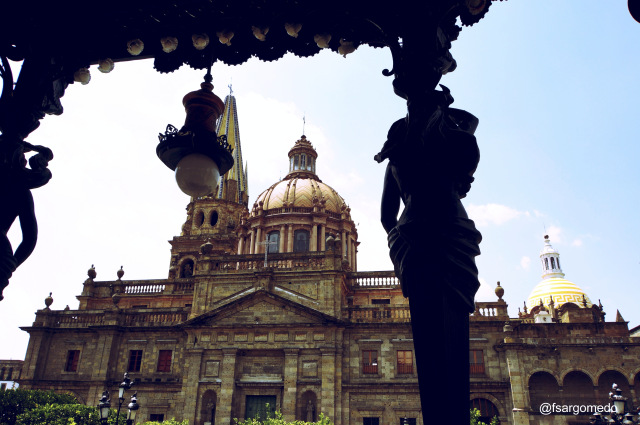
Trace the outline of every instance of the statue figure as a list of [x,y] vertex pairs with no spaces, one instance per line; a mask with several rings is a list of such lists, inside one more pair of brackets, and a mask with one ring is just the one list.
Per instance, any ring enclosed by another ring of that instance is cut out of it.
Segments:
[[314,414],[315,407],[313,402],[312,400],[308,400],[306,410],[306,422],[313,422],[315,421]]
[[[47,167],[48,163],[53,157],[52,151],[45,147],[32,145],[26,142],[20,142],[21,148],[16,150],[12,156],[5,156],[6,160],[10,165],[2,170],[2,175],[0,181],[4,182],[0,187],[0,197],[4,206],[0,214],[0,301],[4,298],[2,293],[14,271],[28,258],[35,248],[37,237],[37,223],[35,215],[33,199],[30,189],[41,187],[51,179],[51,173]],[[22,241],[14,253],[7,235],[16,218],[19,218],[22,234]],[[28,160],[31,169],[26,168],[27,161],[23,153],[31,151],[38,152]]]
[[[460,199],[465,197],[471,186],[473,175],[479,161],[479,151],[474,134],[478,119],[466,111],[448,107],[454,101],[448,89],[442,85],[442,90],[426,91],[424,95],[410,98],[407,117],[396,121],[391,127],[382,150],[375,158],[379,163],[388,159],[381,204],[381,222],[387,233],[391,258],[404,295],[409,299],[419,384],[423,411],[458,411],[462,405],[468,406],[469,386],[469,313],[474,312],[474,297],[479,286],[475,257],[480,254],[479,247],[481,236],[467,215]],[[405,207],[398,219],[401,201]],[[447,389],[447,397],[442,397],[443,386]]]

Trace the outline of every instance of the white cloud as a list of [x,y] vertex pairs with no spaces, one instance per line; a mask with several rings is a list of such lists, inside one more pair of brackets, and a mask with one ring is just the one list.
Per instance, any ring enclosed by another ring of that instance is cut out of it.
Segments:
[[555,226],[551,225],[553,226],[549,226],[546,230],[546,235],[548,235],[550,240],[552,244],[555,243],[561,243],[563,239],[562,236],[562,229],[559,227]]
[[525,270],[529,270],[531,262],[531,258],[527,256],[523,256],[520,261],[520,266]]
[[479,276],[480,286],[477,292],[475,297],[476,301],[482,302],[486,302],[495,301],[497,297],[496,298],[495,291],[495,287],[491,287],[486,281],[486,280]]
[[577,238],[572,242],[572,246],[574,246],[579,247],[583,245],[583,242],[581,238]]
[[469,205],[467,209],[470,218],[473,219],[477,226],[484,227],[491,224],[500,225],[524,215],[525,216],[529,216],[528,212],[519,211],[504,205],[496,204],[490,203],[492,204],[480,205]]

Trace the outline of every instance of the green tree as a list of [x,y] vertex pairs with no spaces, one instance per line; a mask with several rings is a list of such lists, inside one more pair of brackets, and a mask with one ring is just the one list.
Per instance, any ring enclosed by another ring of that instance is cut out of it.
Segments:
[[[479,420],[480,415],[480,411],[479,410],[474,408],[470,410],[471,415],[471,419],[470,424],[473,425],[487,425],[486,423]],[[498,425],[498,419],[495,415],[491,421],[490,425]]]
[[[48,404],[39,406],[19,415],[15,425],[40,425],[44,424],[51,425],[101,425],[99,413],[97,407],[83,405],[76,402],[76,404]],[[108,425],[115,425],[117,413],[115,409],[111,409],[108,420]],[[118,421],[118,425],[126,425],[126,414],[121,413]]]
[[[308,425],[312,423],[296,420],[298,421],[289,422],[284,420],[281,412],[277,411],[273,414],[269,413],[269,409],[267,409],[267,418],[261,422],[258,418],[256,418],[241,420],[234,418],[235,425]],[[320,414],[317,422],[311,424],[318,425],[333,425],[332,421],[328,417],[321,413]]]
[[15,425],[18,415],[43,405],[52,404],[78,404],[77,400],[73,396],[66,394],[57,394],[52,391],[32,390],[18,389],[0,391],[0,425]]

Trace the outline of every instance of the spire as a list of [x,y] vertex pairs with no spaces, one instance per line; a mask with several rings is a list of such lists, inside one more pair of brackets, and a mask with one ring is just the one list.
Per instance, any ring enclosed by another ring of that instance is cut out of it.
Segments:
[[237,112],[236,101],[230,86],[230,94],[225,98],[224,107],[224,111],[218,123],[216,131],[218,136],[226,135],[228,144],[233,148],[233,154],[234,162],[233,166],[225,175],[220,178],[218,192],[216,197],[220,199],[225,199],[247,205],[248,201],[248,183],[243,167],[241,146]]
[[542,270],[542,279],[553,278],[564,278],[565,275],[561,269],[559,257],[560,255],[558,251],[551,246],[549,236],[545,234],[544,239],[545,245],[541,251],[540,255]]

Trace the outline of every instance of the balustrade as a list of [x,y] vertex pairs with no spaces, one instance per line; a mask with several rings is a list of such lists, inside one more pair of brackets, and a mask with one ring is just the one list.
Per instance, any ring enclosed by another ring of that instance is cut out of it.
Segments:
[[360,288],[393,288],[401,286],[398,279],[393,271],[382,271],[380,272],[356,272],[348,274],[348,278],[351,287],[355,289]]
[[409,307],[408,305],[404,306],[396,306],[374,307],[369,306],[351,307],[347,308],[348,314],[348,318],[351,322],[360,323],[378,323],[382,322],[397,323],[408,323],[411,321]]

